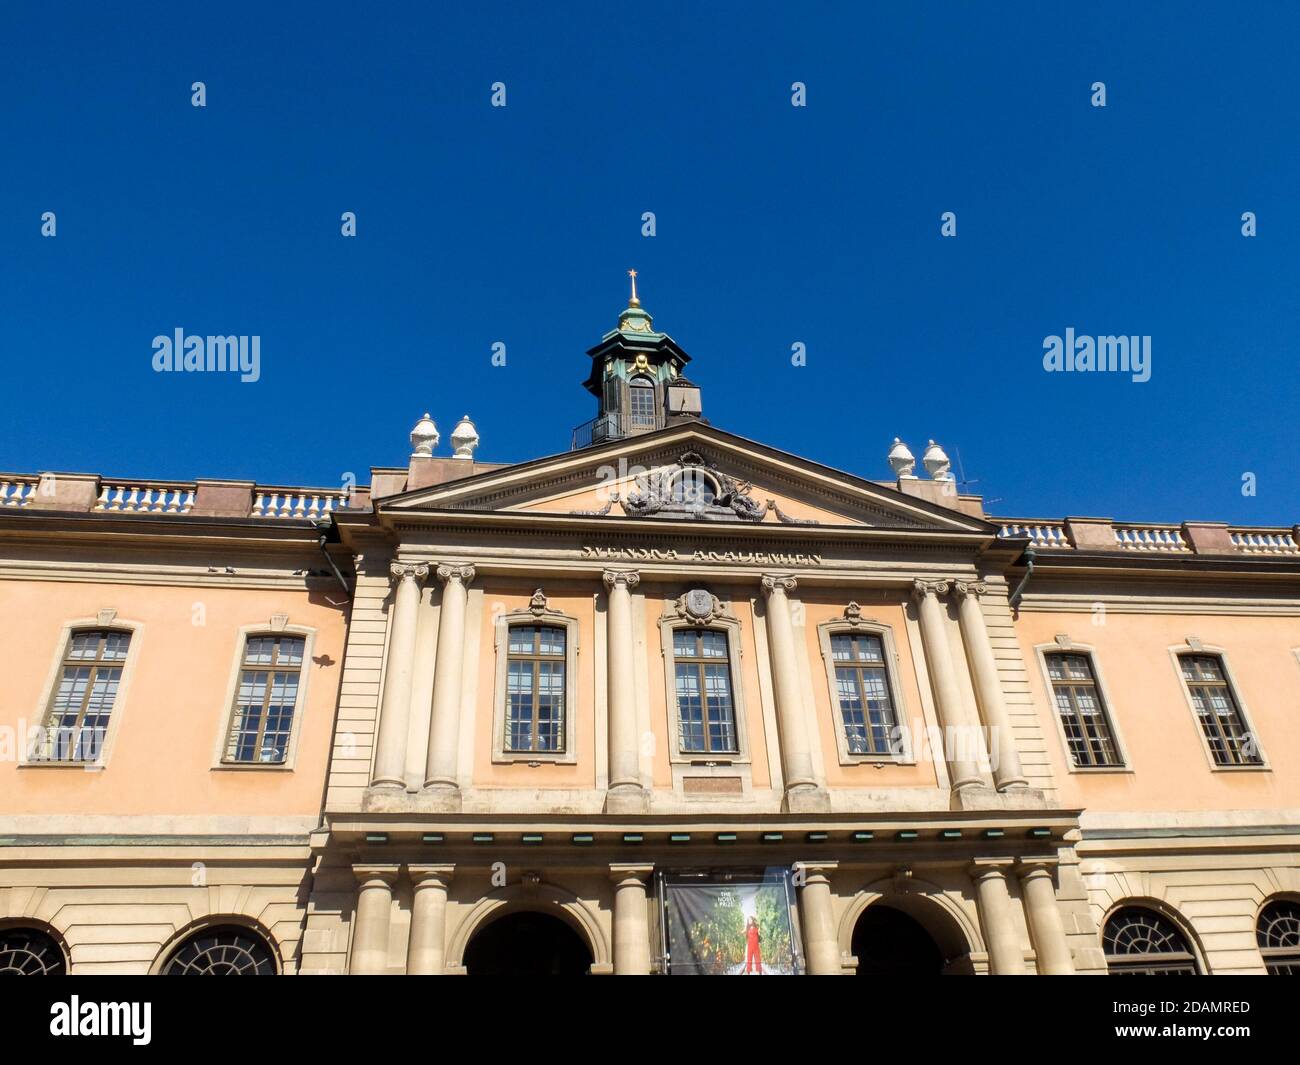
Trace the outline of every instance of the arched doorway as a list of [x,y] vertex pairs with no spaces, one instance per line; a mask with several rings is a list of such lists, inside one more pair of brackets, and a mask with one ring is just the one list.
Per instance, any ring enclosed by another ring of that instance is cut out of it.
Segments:
[[491,922],[474,934],[464,952],[464,965],[469,975],[526,976],[556,976],[583,975],[589,972],[593,958],[582,938],[561,919],[542,913],[524,911],[507,914]]
[[941,975],[946,961],[937,944],[921,924],[903,912],[884,905],[872,905],[865,910],[855,926],[852,941],[852,950],[858,959],[857,976],[920,976]]
[[880,899],[867,906],[855,923],[851,939],[851,951],[858,958],[857,975],[876,976],[915,977],[973,973],[969,946],[964,935],[949,915],[920,894],[899,894]]

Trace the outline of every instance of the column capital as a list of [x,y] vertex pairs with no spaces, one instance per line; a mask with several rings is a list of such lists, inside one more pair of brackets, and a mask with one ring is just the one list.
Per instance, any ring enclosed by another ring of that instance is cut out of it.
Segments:
[[1059,858],[1053,856],[1022,856],[1016,860],[1016,874],[1023,879],[1042,874],[1052,875],[1053,871],[1059,864]]
[[610,863],[608,873],[609,879],[618,885],[632,881],[644,885],[647,878],[653,873],[654,867],[653,863]]
[[438,565],[436,572],[438,580],[445,584],[452,581],[457,581],[467,586],[474,578],[476,574],[475,566],[469,564],[443,563]]
[[929,580],[918,578],[913,580],[912,595],[918,601],[928,596],[937,596],[947,594],[950,582],[946,580]]
[[778,592],[785,594],[795,591],[797,587],[797,579],[791,575],[764,574],[761,578],[761,585],[765,594],[770,596]]
[[406,868],[413,887],[417,891],[425,886],[448,887],[453,878],[455,868],[455,864],[409,864]]
[[616,570],[608,569],[603,571],[602,576],[603,583],[611,590],[617,586],[623,586],[629,591],[637,586],[640,581],[640,575],[638,571],[632,570]]
[[360,884],[364,886],[377,882],[381,882],[391,888],[396,882],[401,868],[396,864],[353,863],[352,868],[354,875]]
[[957,580],[952,583],[954,595],[959,601],[968,597],[974,599],[984,595],[987,590],[987,585],[979,581],[967,581]]
[[429,576],[429,565],[425,563],[409,563],[394,561],[390,564],[390,575],[394,581],[411,580],[418,582],[424,581]]
[[981,880],[992,877],[1005,880],[1006,874],[1015,864],[1015,858],[999,858],[976,859],[969,865],[968,873],[973,880]]

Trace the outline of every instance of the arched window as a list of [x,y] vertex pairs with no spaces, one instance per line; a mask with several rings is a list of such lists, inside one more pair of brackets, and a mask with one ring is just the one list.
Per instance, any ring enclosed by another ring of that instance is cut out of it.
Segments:
[[1257,941],[1268,973],[1272,975],[1300,975],[1300,904],[1283,898],[1269,903],[1261,910],[1257,923]]
[[507,677],[504,751],[509,752],[564,752],[566,734],[565,721],[566,695],[567,634],[565,628],[548,625],[513,624],[508,629]]
[[673,654],[675,687],[678,711],[680,749],[683,753],[736,754],[738,749],[732,689],[728,636],[726,632],[710,629],[680,628],[673,631]]
[[188,937],[174,953],[163,969],[163,975],[275,975],[277,970],[273,951],[261,936],[245,928],[237,926],[221,926],[205,929]]
[[230,723],[224,758],[224,762],[238,764],[281,764],[286,761],[297,703],[306,641],[303,636],[253,635],[247,638]]
[[644,376],[636,376],[629,381],[629,400],[630,426],[634,429],[654,429],[657,424],[654,381]]
[[66,966],[64,955],[58,944],[48,935],[36,929],[17,927],[0,929],[0,975],[64,975]]
[[1140,907],[1127,907],[1116,912],[1105,925],[1102,942],[1110,975],[1199,975],[1199,970],[1188,942],[1172,921],[1155,911]]
[[673,503],[692,504],[711,504],[716,500],[717,488],[711,477],[699,469],[686,468],[671,483],[671,499]]
[[32,761],[96,762],[100,756],[129,649],[131,632],[115,630],[79,630],[71,633],[47,714],[45,726],[32,752]]

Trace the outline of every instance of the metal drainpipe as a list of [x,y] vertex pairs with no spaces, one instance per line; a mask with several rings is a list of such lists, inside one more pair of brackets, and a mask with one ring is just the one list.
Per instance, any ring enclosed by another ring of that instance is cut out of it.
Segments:
[[1031,545],[1026,548],[1024,555],[1027,565],[1026,572],[1009,599],[1009,604],[1012,608],[1016,608],[1025,587],[1034,571],[1034,547]]
[[[328,520],[317,522],[317,539],[318,545],[328,564],[330,569],[343,590],[347,598],[345,602],[351,598],[351,592],[344,578],[326,549],[330,529],[332,522]],[[331,605],[344,605],[340,603]]]

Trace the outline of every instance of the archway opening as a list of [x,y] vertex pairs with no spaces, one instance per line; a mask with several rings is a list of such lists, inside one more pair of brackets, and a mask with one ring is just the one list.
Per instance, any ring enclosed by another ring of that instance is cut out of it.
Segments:
[[469,975],[524,976],[559,976],[588,974],[593,961],[591,953],[582,938],[562,920],[550,915],[528,911],[507,914],[493,921],[475,933],[464,952],[464,965]]
[[890,905],[878,903],[867,907],[856,923],[852,938],[852,951],[858,959],[857,975],[865,976],[923,976],[942,975],[947,961],[940,946],[919,920]]
[[63,952],[51,936],[37,929],[22,927],[0,928],[0,975],[63,975],[66,968]]
[[273,950],[259,934],[241,926],[213,926],[198,931],[187,937],[173,953],[162,970],[163,975],[275,975],[277,970]]
[[1106,923],[1102,936],[1108,971],[1112,975],[1199,975],[1199,969],[1192,948],[1179,928],[1165,915],[1141,906],[1127,906],[1115,912]]

